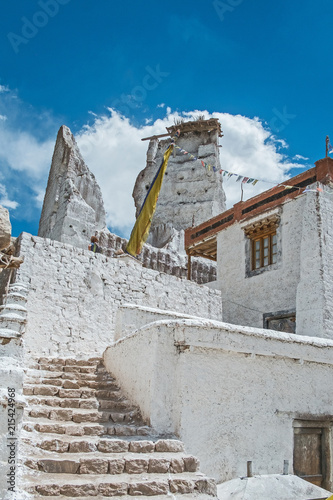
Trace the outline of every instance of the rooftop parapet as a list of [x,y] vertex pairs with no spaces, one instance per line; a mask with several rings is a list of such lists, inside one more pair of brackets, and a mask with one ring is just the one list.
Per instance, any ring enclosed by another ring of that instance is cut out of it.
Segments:
[[212,260],[216,260],[217,249],[216,246],[216,234],[233,224],[254,216],[280,205],[302,194],[307,187],[315,182],[319,182],[323,184],[329,184],[333,182],[333,158],[327,157],[315,162],[315,167],[304,172],[246,201],[240,202],[236,204],[230,209],[194,227],[189,228],[185,230],[185,247],[186,253],[190,256],[195,256],[204,257]]

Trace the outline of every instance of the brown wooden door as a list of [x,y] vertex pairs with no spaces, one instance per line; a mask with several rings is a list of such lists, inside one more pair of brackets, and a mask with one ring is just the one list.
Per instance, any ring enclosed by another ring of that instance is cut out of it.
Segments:
[[304,479],[318,486],[323,486],[325,478],[324,475],[324,459],[323,452],[324,448],[323,437],[324,428],[294,428],[294,473]]

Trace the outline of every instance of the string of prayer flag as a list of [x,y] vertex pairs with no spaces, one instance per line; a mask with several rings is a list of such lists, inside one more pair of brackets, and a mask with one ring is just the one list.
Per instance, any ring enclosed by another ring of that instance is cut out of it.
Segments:
[[[250,178],[246,176],[241,175],[237,173],[231,172],[221,168],[218,172],[229,181],[233,176],[236,182],[241,182],[242,190],[244,184],[252,184],[254,187],[258,182],[262,182],[274,185],[279,185],[287,189],[298,189],[300,192],[301,188],[297,186],[274,182],[262,179]],[[217,170],[216,166],[210,164],[188,152],[179,146],[174,143],[174,147],[180,151],[183,155],[188,155],[191,160],[195,161],[200,160],[202,166],[209,171],[213,170],[215,173]],[[302,192],[320,192],[324,191],[318,187],[315,189],[311,189],[307,188]],[[330,143],[327,137],[328,150],[329,154],[333,154],[333,147]]]
[[[231,177],[235,177],[236,182],[242,181],[243,184],[251,184],[254,186],[259,182],[263,182],[273,184],[277,184],[272,182],[254,178],[250,178],[239,174],[238,173],[230,172],[224,169],[219,169],[219,173],[225,177],[226,175],[228,181]],[[174,147],[179,150],[183,154],[189,156],[190,159],[194,161],[200,160],[202,166],[209,171],[213,170],[215,173],[217,170],[216,166],[207,163],[203,160],[198,158],[184,149],[179,146],[175,144]],[[283,186],[290,189],[295,186],[291,186],[280,184]]]

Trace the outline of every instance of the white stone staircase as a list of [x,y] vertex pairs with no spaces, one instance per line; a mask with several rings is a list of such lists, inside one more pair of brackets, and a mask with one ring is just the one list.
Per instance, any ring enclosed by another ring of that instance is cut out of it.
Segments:
[[124,396],[115,381],[105,369],[100,359],[81,360],[41,358],[34,366],[27,370],[24,385],[24,392],[27,402],[21,435],[20,456],[22,473],[20,478],[21,488],[34,499],[74,499],[92,497],[97,500],[109,498],[133,499],[137,498],[144,499],[152,496],[156,499],[190,499],[211,500],[216,497],[216,486],[213,480],[198,472],[198,460],[185,452],[181,442],[168,436],[157,436],[153,429],[145,425],[138,410]]
[[21,338],[26,322],[27,309],[26,308],[26,303],[28,291],[26,285],[20,283],[16,283],[9,286],[8,295],[4,297],[4,304],[0,306],[0,336],[4,338]]

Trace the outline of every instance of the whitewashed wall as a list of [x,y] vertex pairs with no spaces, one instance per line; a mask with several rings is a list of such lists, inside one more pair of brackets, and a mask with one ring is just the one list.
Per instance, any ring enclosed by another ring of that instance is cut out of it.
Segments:
[[29,284],[27,327],[24,338],[26,355],[34,357],[49,355],[81,358],[100,355],[113,339],[116,312],[118,307],[126,302],[160,308],[194,315],[221,319],[222,315],[221,294],[216,291],[176,277],[145,268],[132,259],[121,259],[110,258],[55,241],[33,236],[24,232],[20,238],[20,253],[26,258],[17,275],[16,280]]
[[[296,290],[300,277],[300,252],[302,233],[302,219],[306,195],[285,203],[280,209],[267,212],[240,224],[235,223],[218,234],[218,242],[217,279],[220,285],[224,307],[223,320],[231,323],[262,328],[263,324],[263,314],[268,313],[296,309]],[[268,216],[273,213],[279,213],[281,218],[280,223],[280,252],[275,269],[267,270],[256,276],[246,277],[246,242],[247,238],[242,227]]]
[[306,197],[306,203],[303,213],[302,236],[300,258],[300,280],[297,290],[297,331],[309,335],[314,335],[326,338],[333,338],[333,219],[333,190],[326,186],[321,185],[322,192],[309,192]]
[[[282,311],[296,311],[296,332],[302,335],[316,336],[326,338],[333,338],[333,264],[332,260],[333,250],[333,190],[328,186],[320,185],[322,192],[311,192],[305,193],[273,210],[265,212],[253,218],[232,225],[218,234],[217,287],[222,290],[223,312],[223,320],[231,323],[262,328],[263,324],[263,314],[278,313]],[[246,276],[246,238],[243,227],[268,216],[277,212],[281,218],[278,231],[278,262],[271,269],[265,270],[259,275]],[[309,188],[315,189],[318,185],[314,185]]]
[[284,459],[293,462],[293,420],[297,418],[325,418],[331,421],[333,414],[333,403],[327,388],[333,384],[333,341],[306,337],[267,330],[242,327],[206,320],[177,319],[153,322],[143,327],[131,336],[120,340],[106,350],[104,357],[107,368],[115,375],[122,387],[159,432],[176,432],[184,442],[187,450],[200,458],[202,471],[212,474],[219,482],[246,474],[246,461],[253,460],[254,474],[281,473]]

